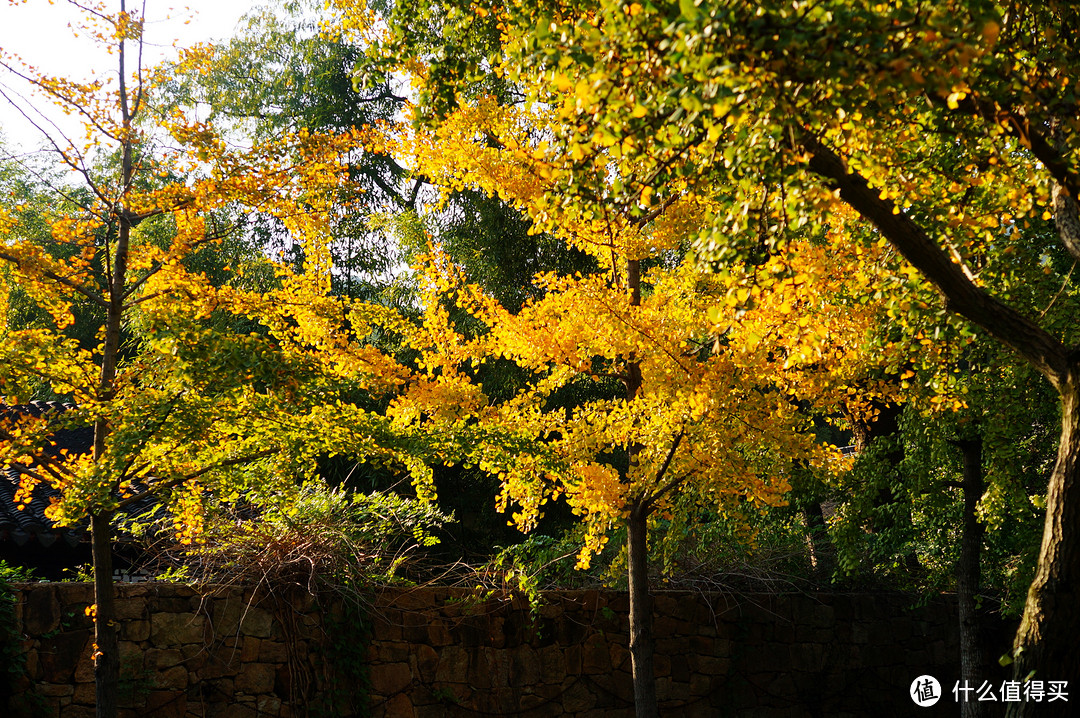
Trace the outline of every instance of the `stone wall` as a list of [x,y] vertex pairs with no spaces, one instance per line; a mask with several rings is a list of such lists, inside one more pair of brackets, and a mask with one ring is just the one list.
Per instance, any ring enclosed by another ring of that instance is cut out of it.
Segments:
[[[958,676],[959,655],[956,598],[944,596],[916,608],[917,596],[895,594],[746,596],[664,592],[655,596],[656,677],[662,716],[766,718],[957,715],[959,710],[950,692]],[[375,717],[519,716],[523,718],[633,716],[628,639],[628,599],[626,594],[589,591],[549,594],[534,623],[523,601],[496,597],[477,601],[464,592],[448,589],[400,590],[385,590],[379,597],[370,652],[372,708]],[[932,708],[918,708],[908,694],[912,680],[926,673],[940,680],[946,697]],[[998,625],[988,647],[1000,655],[1006,651],[1012,633]]]
[[[590,591],[549,594],[535,617],[522,599],[445,588],[381,589],[372,597],[367,663],[371,687],[335,682],[319,612],[306,595],[286,604],[252,600],[236,589],[201,596],[186,587],[160,584],[119,585],[123,716],[302,717],[315,705],[357,690],[369,692],[371,714],[377,718],[512,715],[526,718],[632,716],[627,594]],[[957,677],[958,637],[955,599],[943,596],[916,608],[917,597],[896,594],[743,596],[664,592],[655,597],[657,687],[663,715],[765,717],[953,715],[959,712],[949,691]],[[93,715],[92,628],[84,610],[92,601],[90,586],[79,584],[24,585],[16,612],[27,660],[22,695],[14,703],[24,714],[60,718],[86,718]],[[933,708],[918,709],[907,694],[912,681],[921,674],[934,674],[945,688],[946,698]],[[1009,631],[1000,629],[989,647],[999,656],[1007,648]],[[355,709],[339,708],[323,715],[354,715]]]
[[[120,700],[122,718],[180,718],[184,716],[220,716],[224,718],[286,717],[297,715],[289,706],[293,693],[314,686],[321,676],[319,651],[324,642],[313,600],[303,595],[284,611],[270,600],[252,602],[250,593],[235,589],[201,595],[188,587],[168,584],[118,584],[117,591],[121,663]],[[91,584],[55,583],[22,586],[16,611],[26,651],[25,674],[11,701],[10,713],[47,718],[90,718],[94,715],[93,628],[85,609],[94,601]]]

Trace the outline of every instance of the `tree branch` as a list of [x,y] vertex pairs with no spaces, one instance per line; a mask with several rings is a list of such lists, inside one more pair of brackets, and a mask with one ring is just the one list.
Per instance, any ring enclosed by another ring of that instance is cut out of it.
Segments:
[[276,453],[275,449],[268,449],[256,453],[223,461],[183,476],[178,476],[147,488],[146,490],[122,500],[116,505],[115,510],[119,511],[140,500],[147,495],[171,488],[196,478],[216,469],[240,464],[249,463],[258,459]]
[[849,170],[842,158],[811,135],[804,133],[799,142],[810,155],[809,168],[839,190],[840,198],[865,218],[872,222],[889,242],[938,289],[945,299],[949,309],[979,325],[1000,341],[1016,350],[1058,389],[1068,380],[1070,371],[1069,352],[1061,342],[1034,322],[973,283],[962,270],[927,232],[890,200],[882,199],[863,176]]
[[[54,272],[45,270],[42,275],[83,295],[99,306],[107,308],[109,303],[98,293]],[[5,251],[0,250],[0,259],[8,262],[14,265],[22,271],[23,260]]]
[[[651,511],[654,504],[666,494],[687,478],[689,474],[685,474],[670,481],[649,497],[642,502],[642,509],[647,514]],[[681,442],[685,435],[685,429],[679,431],[679,433],[675,438],[664,460],[655,477],[658,482],[662,480],[669,468],[675,454]]]
[[1005,108],[994,102],[969,96],[957,103],[958,110],[967,112],[1004,129],[1012,136],[1019,140],[1044,166],[1057,183],[1067,190],[1074,200],[1080,200],[1080,177],[1072,169],[1070,164],[1049,139],[1049,130],[1045,133],[1033,124],[1024,111]]
[[673,204],[682,196],[679,194],[674,194],[664,200],[660,205],[650,212],[638,218],[634,219],[631,223],[634,228],[640,230],[659,217]]

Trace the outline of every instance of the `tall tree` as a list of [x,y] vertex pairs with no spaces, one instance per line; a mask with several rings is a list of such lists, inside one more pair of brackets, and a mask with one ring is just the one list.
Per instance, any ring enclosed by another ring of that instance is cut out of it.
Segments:
[[[852,209],[942,293],[949,310],[976,324],[1036,368],[1060,395],[1062,421],[1058,457],[1049,483],[1043,543],[1014,650],[1016,677],[1080,682],[1080,657],[1071,638],[1080,631],[1076,586],[1080,585],[1080,392],[1076,323],[1048,309],[1038,313],[1017,310],[1008,292],[979,276],[980,257],[1012,250],[1035,259],[1032,275],[1063,253],[1080,260],[1076,199],[1080,193],[1077,152],[1079,125],[1074,82],[1080,60],[1074,37],[1080,13],[1073,5],[956,0],[931,4],[837,0],[830,2],[613,3],[515,3],[459,14],[463,24],[498,23],[505,29],[508,71],[527,81],[534,98],[550,102],[564,123],[551,145],[552,151],[578,158],[582,173],[603,151],[622,182],[614,199],[630,209],[646,194],[663,196],[673,182],[712,180],[717,172],[730,182],[730,202],[711,217],[699,238],[700,250],[722,260],[737,257],[759,243],[782,250],[794,227],[812,225],[842,204]],[[560,186],[569,205],[596,193],[578,174],[566,173]],[[1019,701],[1009,706],[1011,715],[1068,713],[1067,703],[1051,706]],[[445,84],[428,92],[453,105],[453,85]],[[1052,243],[1037,229],[1051,218],[1058,229]],[[552,97],[552,86],[574,88],[572,96]],[[943,164],[938,159],[959,155],[967,161]]]
[[[340,452],[410,471],[423,483],[430,474],[424,462],[452,453],[452,447],[430,452],[423,437],[396,430],[391,419],[369,411],[355,396],[392,394],[412,380],[413,371],[370,345],[376,324],[405,331],[411,326],[387,308],[330,297],[331,265],[328,243],[338,189],[350,178],[341,158],[354,141],[351,135],[320,135],[300,129],[237,148],[180,108],[152,116],[148,97],[161,75],[140,65],[144,17],[121,0],[117,12],[95,4],[70,3],[81,12],[77,30],[109,49],[118,66],[111,79],[82,81],[45,76],[5,54],[0,62],[42,100],[85,119],[85,140],[45,133],[54,156],[69,175],[44,189],[54,200],[35,213],[5,197],[0,217],[0,295],[4,312],[0,335],[0,394],[16,405],[43,390],[74,403],[69,411],[41,416],[6,412],[0,422],[0,463],[23,474],[18,496],[27,502],[37,484],[49,484],[60,493],[47,515],[60,525],[89,520],[93,547],[97,714],[103,718],[116,716],[119,660],[110,549],[114,517],[151,493],[171,508],[180,541],[198,542],[205,503],[288,492],[298,479],[312,473],[317,455]],[[269,215],[305,247],[303,267],[274,264],[256,253],[234,252],[234,267],[201,254],[235,239],[220,232],[223,208]],[[64,427],[93,427],[93,453],[76,455],[51,450],[51,433]],[[78,307],[92,306],[77,337],[69,333]],[[197,50],[182,54],[182,64],[200,65],[206,58]]]
[[[392,121],[404,101],[392,77],[384,76],[354,83],[354,70],[364,53],[354,33],[327,25],[328,14],[321,3],[270,1],[256,4],[242,19],[235,36],[201,48],[198,62],[181,62],[158,89],[155,105],[164,113],[177,106],[191,108],[206,123],[234,141],[266,141],[285,133],[304,131],[327,134],[347,133],[380,121]],[[405,170],[388,156],[373,154],[354,144],[343,148],[340,160],[347,166],[350,181],[341,183],[336,196],[330,225],[334,292],[347,296],[369,298],[388,291],[402,260],[384,222],[373,221],[379,214],[412,210],[422,183],[407,178]],[[280,222],[256,213],[247,222],[261,231],[251,234],[275,251],[283,250],[297,261],[302,261],[303,244],[291,241]]]
[[[579,563],[585,567],[614,530],[626,530],[635,703],[640,716],[657,714],[647,559],[649,527],[676,507],[693,513],[704,507],[735,517],[782,503],[795,459],[827,464],[829,452],[804,431],[809,416],[800,411],[800,400],[839,401],[836,378],[859,364],[858,344],[878,310],[874,305],[852,306],[843,301],[844,285],[831,278],[860,259],[831,251],[827,240],[802,244],[792,260],[778,255],[722,278],[702,271],[685,256],[685,243],[709,201],[693,194],[671,198],[636,220],[599,203],[566,211],[558,206],[552,178],[572,165],[572,158],[548,160],[541,145],[547,115],[504,105],[489,96],[452,113],[437,129],[380,139],[380,148],[403,158],[449,191],[471,188],[495,194],[546,223],[561,240],[595,258],[596,270],[565,276],[542,272],[533,280],[543,290],[514,312],[468,281],[447,256],[437,251],[423,275],[428,283],[425,306],[434,341],[423,347],[423,363],[436,377],[460,377],[463,364],[509,358],[531,374],[522,391],[490,406],[468,406],[477,424],[492,433],[508,431],[528,440],[522,445],[479,443],[472,460],[502,478],[501,506],[516,506],[514,519],[524,530],[532,527],[550,499],[564,497],[586,525]],[[455,327],[442,298],[449,296],[487,329],[467,342]],[[577,406],[565,407],[551,400],[561,388],[583,385],[608,388]],[[425,411],[410,409],[418,423]],[[622,389],[610,392],[612,378]]]

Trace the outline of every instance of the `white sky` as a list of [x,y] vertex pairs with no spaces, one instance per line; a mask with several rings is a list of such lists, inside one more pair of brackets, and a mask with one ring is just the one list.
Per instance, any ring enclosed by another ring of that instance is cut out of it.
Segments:
[[[107,54],[84,37],[72,37],[71,24],[77,23],[80,14],[69,0],[0,0],[0,49],[6,55],[14,52],[25,61],[52,75],[84,79],[116,73],[116,58]],[[146,13],[144,65],[153,65],[172,54],[174,41],[179,46],[230,38],[239,19],[253,4],[252,0],[145,0]],[[39,134],[0,96],[0,130],[8,143],[29,151],[40,144]],[[0,90],[8,94],[25,91],[25,83],[0,68]],[[120,0],[89,0],[90,4],[102,1],[111,13],[119,10]],[[143,0],[126,0],[129,11],[141,9]],[[57,119],[66,133],[80,133],[77,125],[69,125]]]

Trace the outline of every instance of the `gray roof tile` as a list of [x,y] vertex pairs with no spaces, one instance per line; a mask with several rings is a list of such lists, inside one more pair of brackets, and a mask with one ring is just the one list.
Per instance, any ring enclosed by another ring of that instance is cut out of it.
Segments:
[[[88,537],[88,523],[84,521],[72,527],[58,528],[45,515],[45,510],[50,504],[50,499],[59,495],[58,491],[49,485],[41,483],[33,490],[31,502],[20,509],[14,498],[20,482],[20,474],[15,466],[0,467],[0,540],[8,539],[21,546],[31,539],[46,547],[61,541],[73,547]],[[59,428],[52,434],[54,445],[49,452],[56,456],[63,450],[73,453],[90,453],[93,443],[93,427]],[[38,401],[19,405],[0,405],[0,420],[28,415],[38,417],[61,413],[74,407],[70,404]],[[136,516],[147,512],[155,503],[153,497],[147,497],[127,507],[126,514]]]

